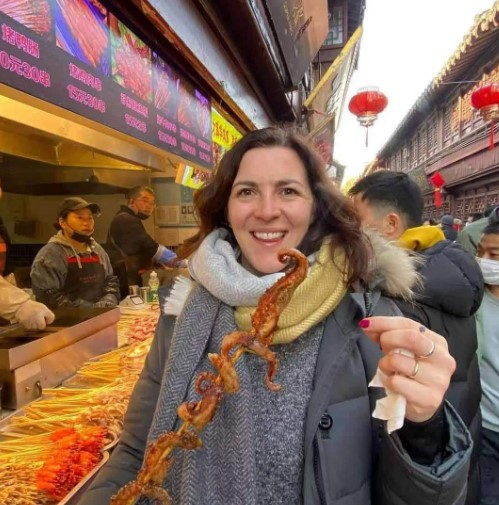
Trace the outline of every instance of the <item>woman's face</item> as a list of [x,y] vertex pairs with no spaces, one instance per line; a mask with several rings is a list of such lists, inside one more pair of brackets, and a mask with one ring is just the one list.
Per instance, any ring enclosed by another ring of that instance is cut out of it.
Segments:
[[242,253],[243,261],[259,273],[266,274],[278,272],[284,267],[277,258],[278,251],[289,248],[296,248],[302,241],[313,218],[314,201],[304,165],[297,154],[291,148],[281,147],[265,147],[249,150],[243,157],[236,177],[234,181],[228,203],[228,220]]

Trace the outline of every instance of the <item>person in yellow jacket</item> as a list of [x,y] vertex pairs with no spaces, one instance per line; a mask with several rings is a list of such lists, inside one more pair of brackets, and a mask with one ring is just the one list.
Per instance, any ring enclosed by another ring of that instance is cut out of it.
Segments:
[[477,355],[477,334],[474,314],[480,306],[484,291],[483,277],[476,260],[457,243],[445,239],[444,233],[438,226],[421,226],[424,206],[424,199],[420,188],[410,176],[404,173],[381,170],[360,178],[349,191],[364,226],[377,230],[388,240],[411,252],[422,260],[418,270],[424,281],[414,289],[416,297],[409,302],[396,298],[395,302],[404,315],[419,322],[425,327],[441,335],[447,340],[449,352],[456,361],[456,366],[447,395],[448,400],[456,409],[469,429],[475,442],[471,459],[465,505],[475,505],[479,503],[480,484],[479,455],[481,418],[480,413],[481,390]]

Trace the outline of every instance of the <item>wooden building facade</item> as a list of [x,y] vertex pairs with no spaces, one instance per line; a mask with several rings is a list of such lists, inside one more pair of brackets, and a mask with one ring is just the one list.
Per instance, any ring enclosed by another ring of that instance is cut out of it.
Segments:
[[[470,97],[476,89],[486,84],[499,82],[499,1],[491,9],[477,16],[473,27],[440,72],[414,104],[394,133],[378,154],[376,160],[367,167],[366,173],[381,169],[406,172],[416,180],[424,192],[425,200],[425,217],[436,219],[447,213],[464,220],[470,213],[481,212],[490,205],[499,203],[499,124],[495,125],[495,148],[491,149],[490,124],[484,121],[476,110],[472,108]],[[446,181],[441,191],[442,207],[435,207],[434,188],[429,178],[438,171]]]

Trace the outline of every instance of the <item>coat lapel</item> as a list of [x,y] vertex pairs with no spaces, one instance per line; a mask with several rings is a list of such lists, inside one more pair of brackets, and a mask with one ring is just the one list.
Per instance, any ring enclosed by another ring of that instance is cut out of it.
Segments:
[[327,319],[318,357],[314,387],[309,405],[305,431],[305,451],[308,451],[312,443],[320,418],[324,411],[328,398],[331,399],[331,385],[345,360],[351,353],[361,333],[359,329],[352,325],[352,321],[362,318],[359,308],[348,294],[336,309]]

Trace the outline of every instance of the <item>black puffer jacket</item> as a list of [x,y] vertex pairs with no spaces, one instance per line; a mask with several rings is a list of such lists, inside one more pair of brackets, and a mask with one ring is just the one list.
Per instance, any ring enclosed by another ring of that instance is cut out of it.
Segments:
[[417,291],[417,304],[397,302],[403,314],[419,321],[427,327],[447,338],[450,354],[455,358],[457,366],[448,393],[447,398],[459,413],[471,432],[474,442],[474,452],[471,462],[466,505],[475,505],[479,503],[479,476],[478,455],[480,438],[481,418],[479,405],[481,393],[479,370],[476,353],[477,347],[476,329],[474,315],[480,305],[484,290],[483,278],[479,266],[473,257],[458,244],[445,240],[421,252],[425,260],[419,271],[424,279],[424,286]]

